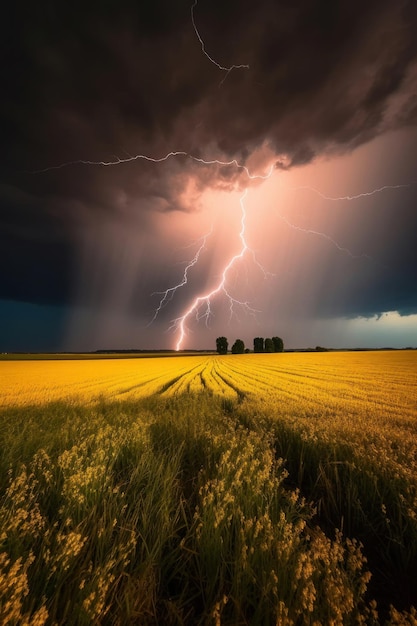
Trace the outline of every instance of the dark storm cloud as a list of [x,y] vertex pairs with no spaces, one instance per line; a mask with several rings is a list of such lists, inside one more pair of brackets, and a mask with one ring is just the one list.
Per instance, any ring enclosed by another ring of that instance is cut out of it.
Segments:
[[[88,213],[99,221],[103,215],[142,212],[144,229],[152,211],[190,210],[179,202],[187,170],[201,175],[202,185],[222,179],[226,186],[236,173],[231,168],[205,168],[183,157],[158,165],[142,161],[111,167],[74,165],[38,174],[28,173],[73,160],[112,161],[140,153],[160,157],[172,150],[181,150],[207,158],[246,158],[257,147],[267,141],[288,166],[307,163],[317,155],[350,150],[385,131],[417,123],[416,95],[417,9],[415,1],[347,0],[340,2],[309,0],[299,2],[199,1],[194,10],[196,24],[210,54],[224,65],[247,63],[251,69],[232,70],[227,76],[205,57],[192,26],[189,2],[168,0],[70,3],[33,2],[8,4],[2,19],[1,182],[1,264],[9,270],[1,275],[0,296],[34,302],[64,302],[69,298],[72,255],[80,234],[79,214]],[[408,268],[415,260],[396,255],[401,246],[395,246],[390,263],[403,276],[405,300],[411,294]],[[379,295],[380,274],[374,277]],[[416,219],[408,214],[410,228]]]
[[321,269],[321,286],[317,291],[316,312],[325,316],[362,316],[369,317],[396,310],[402,315],[417,314],[417,285],[416,281],[417,259],[416,232],[417,183],[398,197],[393,196],[375,201],[376,206],[366,208],[363,201],[350,208],[350,227],[344,224],[343,231],[344,240],[356,254],[356,258],[352,258],[347,255],[336,254],[332,255],[331,262],[324,263]]
[[27,301],[45,304],[66,301],[69,292],[71,268],[71,257],[68,216],[58,216],[49,210],[45,202],[16,189],[0,185],[0,193],[2,200],[0,219],[0,231],[2,235],[0,250],[0,294],[3,299]]
[[[71,3],[40,3],[28,5],[25,13],[19,4],[18,14],[3,22],[6,65],[3,78],[3,115],[8,123],[2,131],[8,145],[7,165],[34,170],[76,159],[107,160],[140,152],[159,156],[181,144],[181,149],[194,152],[218,145],[228,157],[244,153],[267,140],[295,157],[295,161],[304,162],[326,146],[358,144],[382,131],[389,98],[401,91],[416,59],[417,10],[414,2],[328,2],[306,1],[295,4],[266,1],[258,3],[240,2],[203,2],[195,6],[195,19],[209,51],[226,65],[238,62],[250,63],[250,70],[234,70],[226,77],[204,56],[191,23],[189,2],[168,3],[160,2],[90,2],[81,8]],[[406,94],[389,124],[415,122],[412,118],[415,92]]]

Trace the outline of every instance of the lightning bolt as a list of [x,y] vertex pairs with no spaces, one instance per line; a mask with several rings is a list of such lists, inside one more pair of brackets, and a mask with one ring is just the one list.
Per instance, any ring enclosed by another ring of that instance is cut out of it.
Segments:
[[[412,182],[393,185],[384,185],[369,191],[362,192],[354,195],[336,196],[328,196],[317,189],[309,186],[304,186],[290,187],[290,189],[298,191],[301,190],[307,190],[315,193],[322,198],[327,201],[337,202],[342,201],[352,201],[354,200],[372,196],[387,190],[395,190],[409,188],[417,184],[417,181],[410,181]],[[323,232],[301,227],[290,222],[287,218],[280,214],[278,216],[285,224],[293,230],[320,237],[328,241],[340,251],[355,259],[362,258],[372,259],[372,257],[364,253],[357,255],[347,248],[342,246],[335,240],[327,234]]]
[[271,165],[267,173],[263,175],[259,174],[252,174],[247,166],[241,163],[236,159],[227,160],[213,159],[207,160],[184,151],[171,151],[161,157],[153,157],[143,154],[139,154],[122,158],[117,157],[113,160],[109,161],[99,161],[85,160],[81,159],[72,161],[64,162],[58,165],[50,166],[40,170],[35,170],[30,173],[35,174],[41,174],[75,165],[97,166],[106,167],[121,165],[139,160],[143,160],[158,164],[175,157],[184,156],[197,163],[209,166],[215,165],[222,166],[233,166],[244,172],[250,180],[265,180],[271,177],[274,168],[274,164]]
[[197,264],[202,252],[205,248],[208,237],[212,234],[212,228],[210,232],[202,237],[202,242],[200,246],[191,261],[189,261],[185,268],[181,281],[173,287],[171,287],[164,291],[153,292],[152,295],[161,295],[162,297],[157,308],[156,309],[152,318],[147,326],[150,326],[155,320],[160,312],[173,298],[177,290],[184,286],[188,283],[188,271]]
[[337,197],[332,196],[328,196],[324,194],[320,191],[315,188],[308,186],[303,186],[293,187],[290,189],[299,190],[306,190],[311,191],[315,193],[325,200],[337,202],[338,201],[350,201],[366,197],[372,196],[376,194],[380,193],[386,190],[394,190],[398,189],[409,188],[417,184],[417,181],[412,181],[408,183],[393,185],[385,185],[374,189],[370,191],[362,192],[358,194],[350,196],[350,195],[343,196]]
[[214,59],[210,55],[207,51],[203,40],[198,30],[195,22],[194,11],[195,7],[197,6],[198,0],[196,0],[191,7],[191,19],[194,30],[197,37],[200,43],[202,52],[209,60],[213,64],[219,69],[226,72],[225,76],[220,83],[219,86],[225,81],[230,72],[234,69],[249,69],[249,65],[247,64],[232,65],[228,67],[222,65]]
[[314,235],[322,238],[328,241],[340,251],[346,254],[354,259],[362,258],[366,258],[371,259],[369,255],[363,253],[359,255],[356,255],[347,248],[342,246],[335,240],[327,234],[323,232],[305,228],[301,227],[290,222],[287,218],[280,214],[278,214],[279,219],[285,223],[289,227],[294,230],[304,233]]
[[241,227],[239,235],[241,245],[240,251],[231,258],[224,268],[220,280],[216,286],[207,293],[197,296],[183,315],[174,320],[169,330],[175,329],[179,331],[179,337],[176,344],[176,350],[179,351],[187,334],[187,322],[192,315],[199,321],[204,318],[207,324],[209,319],[212,314],[211,305],[212,299],[222,292],[228,299],[230,304],[230,316],[232,319],[235,305],[243,306],[250,314],[255,314],[257,311],[251,307],[248,301],[242,301],[232,296],[227,287],[227,280],[230,270],[250,252],[255,262],[262,270],[265,277],[267,273],[257,261],[253,251],[249,247],[246,241],[245,235],[246,225],[246,212],[244,202],[248,190],[246,189],[240,199],[241,215]]

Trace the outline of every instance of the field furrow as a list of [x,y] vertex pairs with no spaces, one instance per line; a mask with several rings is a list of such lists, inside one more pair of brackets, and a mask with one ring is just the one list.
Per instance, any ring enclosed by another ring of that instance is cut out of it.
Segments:
[[367,624],[393,626],[416,624],[417,596],[417,350],[396,352],[243,354],[149,357],[0,361],[0,623],[10,624],[160,624],[307,624]]

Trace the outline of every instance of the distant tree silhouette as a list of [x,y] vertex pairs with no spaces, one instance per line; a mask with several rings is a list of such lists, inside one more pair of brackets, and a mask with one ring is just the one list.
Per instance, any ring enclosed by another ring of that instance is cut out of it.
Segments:
[[270,353],[275,352],[273,340],[270,338],[266,338],[264,344],[264,350],[266,353]]
[[272,337],[272,341],[274,346],[274,351],[277,352],[283,352],[284,350],[284,344],[282,338],[278,337]]
[[260,353],[264,351],[264,338],[260,337],[256,337],[253,341],[254,345],[254,352],[256,353]]
[[239,339],[236,339],[235,343],[233,345],[231,350],[232,352],[232,354],[243,354],[245,350],[245,346],[243,340]]
[[228,346],[228,341],[226,337],[222,336],[223,337],[218,337],[216,340],[216,349],[219,354],[227,354]]

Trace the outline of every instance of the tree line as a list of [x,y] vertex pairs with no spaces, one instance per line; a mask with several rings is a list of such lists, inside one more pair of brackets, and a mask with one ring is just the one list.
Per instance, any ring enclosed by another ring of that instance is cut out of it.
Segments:
[[[253,352],[258,353],[264,353],[284,352],[284,344],[282,338],[275,336],[276,337],[269,338],[257,337],[253,339]],[[216,349],[219,354],[227,354],[229,344],[227,338],[223,336],[216,338]],[[242,354],[246,352],[250,352],[250,348],[246,348],[242,339],[236,339],[231,348],[232,354]]]

